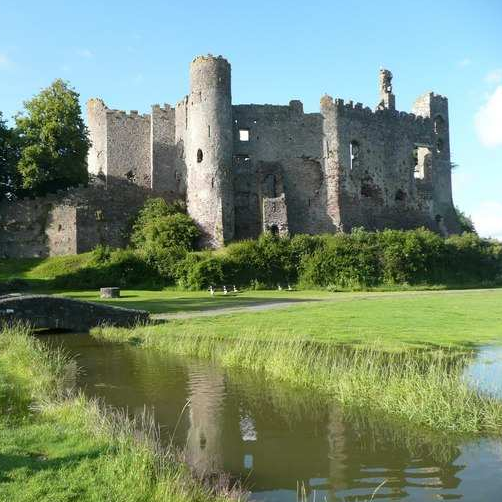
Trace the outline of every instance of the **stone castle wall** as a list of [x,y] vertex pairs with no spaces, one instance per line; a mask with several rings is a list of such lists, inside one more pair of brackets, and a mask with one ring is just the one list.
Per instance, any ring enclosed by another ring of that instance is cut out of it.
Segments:
[[320,113],[304,113],[302,102],[293,99],[287,106],[246,104],[231,105],[231,66],[224,58],[209,56],[196,57],[190,68],[190,93],[173,107],[153,105],[151,114],[110,110],[100,98],[88,101],[88,122],[92,144],[88,159],[89,171],[99,182],[86,189],[81,188],[39,199],[0,203],[0,256],[40,256],[84,252],[100,243],[116,246],[125,245],[124,235],[130,220],[148,196],[161,196],[168,200],[183,199],[202,233],[201,246],[218,247],[233,239],[256,238],[265,230],[286,234],[347,231],[360,226],[370,229],[427,227],[445,235],[460,231],[452,200],[448,105],[447,98],[428,92],[417,99],[410,114],[395,110],[391,71],[381,69],[379,77],[379,103],[375,110],[328,96],[322,97]]
[[[339,224],[345,230],[360,226],[375,229],[390,228],[413,228],[419,226],[434,227],[434,216],[430,212],[429,197],[425,192],[419,197],[419,181],[414,177],[415,165],[414,150],[417,145],[424,145],[432,151],[432,123],[429,119],[388,109],[384,109],[373,112],[359,104],[345,103],[341,100],[331,101],[328,99],[324,101],[323,114],[329,117],[332,127],[326,132],[327,152],[327,163],[337,179],[336,197],[337,201]],[[435,167],[433,158],[432,169]]]
[[127,113],[120,111],[106,110],[107,128],[107,177],[118,179],[124,179],[144,188],[152,188],[151,146],[150,142],[151,132],[151,115],[141,115],[134,111]]
[[[292,101],[289,106],[255,105],[238,105],[233,107],[233,164],[235,199],[236,237],[241,238],[257,237],[268,224],[262,212],[263,207],[262,202],[263,198],[275,198],[285,193],[290,233],[318,233],[336,230],[326,213],[325,172],[323,162],[322,135],[322,116],[318,114],[304,114],[302,104],[298,101]],[[244,135],[247,140],[241,141],[240,131],[247,131]]]
[[95,185],[67,190],[44,197],[22,199],[14,202],[3,201],[0,205],[0,258],[40,257],[81,253],[92,250],[99,244],[115,247],[124,247],[127,243],[127,237],[131,222],[147,198],[156,195],[150,191],[134,185],[117,181],[115,185],[107,188],[103,185]]

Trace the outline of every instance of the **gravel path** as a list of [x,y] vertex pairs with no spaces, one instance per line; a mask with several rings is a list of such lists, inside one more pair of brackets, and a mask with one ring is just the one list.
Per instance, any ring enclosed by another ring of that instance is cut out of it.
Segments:
[[157,314],[152,314],[151,318],[155,320],[188,319],[199,317],[208,317],[246,312],[253,312],[262,311],[285,308],[295,305],[304,305],[317,302],[323,300],[310,300],[308,301],[287,301],[263,303],[245,306],[227,307],[210,309],[188,312],[165,313]]

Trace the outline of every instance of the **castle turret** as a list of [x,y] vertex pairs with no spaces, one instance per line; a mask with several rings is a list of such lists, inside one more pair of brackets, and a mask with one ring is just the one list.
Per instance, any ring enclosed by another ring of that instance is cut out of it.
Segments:
[[186,126],[187,204],[188,211],[202,230],[202,245],[210,247],[219,247],[233,238],[234,232],[234,212],[232,168],[233,137],[232,127],[231,80],[231,66],[223,57],[198,56],[192,63],[190,71],[191,85],[190,94],[188,98]]
[[379,88],[380,100],[378,108],[382,109],[386,108],[387,109],[395,110],[395,96],[392,92],[392,74],[389,70],[385,69],[380,69],[379,78]]
[[412,110],[416,115],[431,119],[429,123],[431,128],[430,134],[431,140],[430,149],[432,165],[433,207],[433,217],[438,225],[439,231],[444,234],[457,233],[460,229],[452,198],[451,167],[449,132],[448,99],[444,97],[431,92],[427,92],[415,101]]

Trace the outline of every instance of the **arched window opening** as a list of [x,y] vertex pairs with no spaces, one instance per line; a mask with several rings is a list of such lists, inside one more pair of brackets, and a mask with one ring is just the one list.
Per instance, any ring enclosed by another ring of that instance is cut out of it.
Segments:
[[444,130],[445,126],[445,122],[442,116],[441,115],[437,115],[434,119],[434,133],[437,134],[441,134]]
[[272,224],[269,228],[270,231],[273,236],[279,236],[279,229],[277,225],[275,223],[273,226]]
[[356,140],[352,140],[349,145],[350,161],[350,170],[355,169],[359,164],[359,156],[361,149],[360,145],[359,144]]
[[197,163],[201,163],[203,159],[203,153],[201,149],[198,149],[197,152]]
[[395,197],[395,201],[405,201],[406,197],[406,191],[405,193],[402,189],[398,189],[396,192]]
[[418,180],[422,180],[430,177],[431,163],[432,163],[431,158],[431,149],[426,146],[415,146],[412,154],[413,158],[414,172],[414,178]]
[[442,139],[440,138],[438,138],[436,145],[436,147],[437,153],[441,153],[443,151],[444,147],[444,143]]
[[352,140],[349,145],[350,161],[350,170],[354,169],[358,165],[359,161],[360,146],[358,142],[354,140]]

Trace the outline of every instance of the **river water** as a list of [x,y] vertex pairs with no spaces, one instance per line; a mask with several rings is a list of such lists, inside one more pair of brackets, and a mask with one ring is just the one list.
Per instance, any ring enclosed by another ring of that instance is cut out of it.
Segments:
[[[258,375],[242,371],[227,371],[206,361],[175,358],[127,345],[100,342],[87,335],[64,334],[46,337],[49,343],[63,346],[76,361],[68,383],[84,390],[87,395],[102,397],[107,404],[128,410],[130,414],[141,413],[145,408],[153,413],[166,443],[172,441],[185,451],[187,460],[194,469],[207,474],[224,471],[240,478],[251,493],[250,499],[271,502],[297,502],[299,487],[310,501],[353,501],[378,500],[435,501],[439,500],[502,501],[502,442],[488,439],[454,439],[419,431],[415,428],[390,423],[383,418],[344,414],[337,406],[307,392],[265,380]],[[483,373],[478,365],[467,371],[468,378],[475,379]],[[493,386],[493,378],[481,385]],[[486,360],[492,364],[494,357],[492,353]]]

